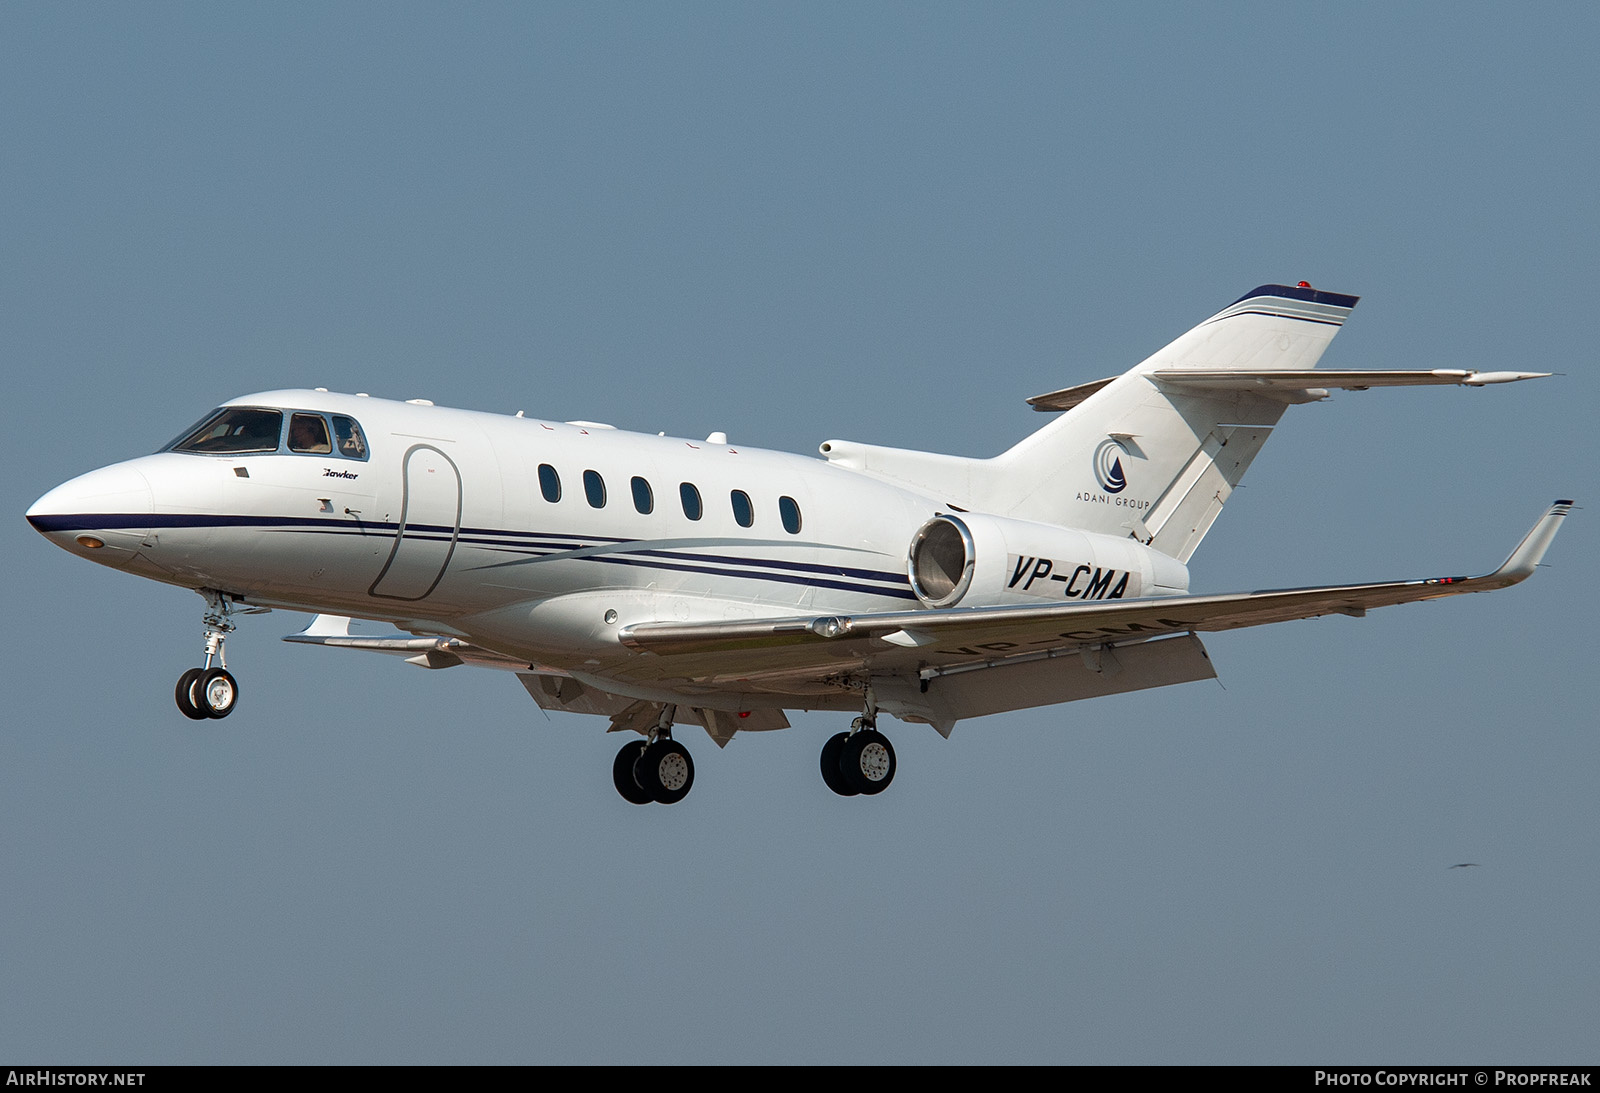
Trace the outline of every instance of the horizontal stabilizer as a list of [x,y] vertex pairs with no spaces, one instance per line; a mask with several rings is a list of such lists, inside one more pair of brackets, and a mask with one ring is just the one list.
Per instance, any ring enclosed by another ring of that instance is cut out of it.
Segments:
[[1269,395],[1321,397],[1329,389],[1362,390],[1377,387],[1444,385],[1480,386],[1549,377],[1550,373],[1502,371],[1484,372],[1456,369],[1410,370],[1287,370],[1265,371],[1231,370],[1159,369],[1149,374],[1164,385],[1199,390],[1246,391]]
[[[1375,387],[1444,385],[1481,386],[1550,377],[1551,373],[1507,371],[1484,372],[1458,369],[1410,370],[1288,370],[1270,371],[1242,370],[1157,369],[1148,375],[1169,387],[1211,391],[1244,391],[1295,401],[1310,401],[1324,397],[1329,389],[1364,390]],[[1025,401],[1039,412],[1059,412],[1073,408],[1112,382],[1115,376],[1031,397]]]
[[1119,378],[1110,377],[1027,398],[1026,402],[1039,412],[1059,412],[1071,409]]

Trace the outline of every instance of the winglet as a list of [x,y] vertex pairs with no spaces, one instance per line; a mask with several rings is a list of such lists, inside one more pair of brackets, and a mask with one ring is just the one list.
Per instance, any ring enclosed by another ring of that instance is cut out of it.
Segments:
[[1506,587],[1519,582],[1531,575],[1541,560],[1563,521],[1574,505],[1573,500],[1557,500],[1531,529],[1499,569],[1483,578],[1484,583],[1497,587]]

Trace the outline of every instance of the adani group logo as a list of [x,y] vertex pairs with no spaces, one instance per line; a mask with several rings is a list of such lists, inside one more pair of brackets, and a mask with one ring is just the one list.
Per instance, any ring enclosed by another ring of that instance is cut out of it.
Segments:
[[1096,449],[1093,459],[1093,469],[1099,485],[1103,491],[1109,494],[1121,493],[1128,485],[1122,462],[1122,456],[1127,455],[1127,449],[1116,439],[1108,439],[1101,442]]

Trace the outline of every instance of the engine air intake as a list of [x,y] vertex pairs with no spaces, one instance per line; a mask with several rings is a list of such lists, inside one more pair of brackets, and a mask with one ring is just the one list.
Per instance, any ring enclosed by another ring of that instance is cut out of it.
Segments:
[[932,607],[949,607],[959,602],[971,584],[974,572],[975,552],[972,536],[964,523],[953,516],[939,515],[926,522],[914,536],[910,547],[908,573],[912,589],[925,604]]

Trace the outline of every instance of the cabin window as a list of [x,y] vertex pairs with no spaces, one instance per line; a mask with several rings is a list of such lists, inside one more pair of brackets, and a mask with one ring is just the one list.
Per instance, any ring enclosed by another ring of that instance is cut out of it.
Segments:
[[583,479],[586,498],[590,506],[597,509],[604,507],[606,502],[606,492],[603,479],[599,473],[593,470],[584,470]]
[[680,484],[680,498],[685,516],[692,521],[697,521],[701,519],[703,514],[703,506],[700,494],[696,486],[688,482],[684,482]]
[[346,416],[334,415],[332,419],[334,429],[335,445],[339,454],[348,458],[363,460],[367,459],[368,451],[362,431],[358,423]]
[[562,491],[560,478],[558,473],[554,467],[548,464],[540,464],[538,468],[538,477],[542,496],[547,502],[555,503],[560,500]]
[[650,514],[653,510],[653,492],[647,480],[635,475],[631,480],[631,487],[633,502],[636,509],[640,514]]
[[227,407],[215,413],[181,440],[172,445],[172,450],[208,454],[224,454],[272,452],[277,451],[283,416],[280,410],[236,407]]
[[294,413],[291,418],[288,436],[288,447],[291,452],[310,454],[332,454],[333,449],[326,420],[321,415],[309,413]]
[[802,524],[800,509],[797,503],[791,496],[781,496],[779,500],[779,509],[782,525],[788,534],[799,534]]
[[730,495],[732,507],[736,522],[742,527],[751,527],[754,521],[754,509],[748,494],[740,490],[733,490]]

